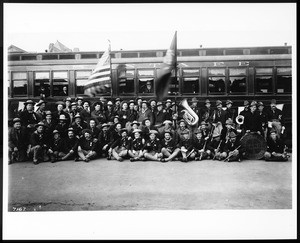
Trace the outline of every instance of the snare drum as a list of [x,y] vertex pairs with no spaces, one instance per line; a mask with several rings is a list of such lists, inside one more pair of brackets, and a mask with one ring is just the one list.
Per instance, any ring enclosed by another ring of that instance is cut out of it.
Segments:
[[257,134],[247,134],[241,139],[241,143],[246,150],[245,157],[248,159],[259,159],[263,158],[264,154],[265,153],[267,149],[267,145],[266,142],[263,137]]

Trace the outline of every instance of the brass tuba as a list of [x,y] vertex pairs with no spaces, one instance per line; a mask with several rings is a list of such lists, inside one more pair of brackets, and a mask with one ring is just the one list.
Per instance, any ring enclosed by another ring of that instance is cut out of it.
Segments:
[[180,104],[185,110],[180,111],[183,112],[183,119],[186,121],[188,125],[193,126],[197,124],[199,119],[198,115],[192,110],[188,104],[187,100],[185,99],[184,99],[180,102],[179,106]]
[[238,115],[236,118],[236,120],[237,124],[242,125],[244,122],[244,116],[242,115]]

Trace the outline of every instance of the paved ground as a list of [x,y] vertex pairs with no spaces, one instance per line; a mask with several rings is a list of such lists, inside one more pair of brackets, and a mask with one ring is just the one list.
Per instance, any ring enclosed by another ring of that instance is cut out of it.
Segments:
[[30,211],[117,210],[185,209],[292,209],[292,162],[267,162],[259,160],[245,160],[241,163],[236,162],[226,163],[218,161],[195,161],[187,163],[177,162],[162,163],[158,162],[133,162],[127,161],[121,162],[98,159],[89,163],[69,161],[52,164],[48,162],[35,165],[29,162],[9,165],[9,211],[21,210]]

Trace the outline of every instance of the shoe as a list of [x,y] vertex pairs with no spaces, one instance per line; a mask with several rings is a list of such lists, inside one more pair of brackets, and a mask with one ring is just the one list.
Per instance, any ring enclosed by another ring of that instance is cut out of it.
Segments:
[[184,158],[180,161],[187,163],[187,158]]
[[39,165],[39,161],[37,160],[33,160],[33,164],[37,165],[38,163]]
[[173,161],[178,161],[180,159],[176,158],[173,158]]
[[111,157],[109,156],[108,155],[107,160],[111,160]]
[[200,159],[200,157],[196,157],[195,160],[195,161],[199,161]]
[[134,158],[130,158],[130,161],[133,162],[134,160]]
[[80,161],[81,160],[77,157],[73,160],[76,162]]
[[238,162],[241,162],[241,159],[238,159]]
[[123,158],[121,157],[117,159],[120,163],[121,162],[123,161]]
[[140,158],[141,161],[146,161],[146,158]]
[[87,157],[84,161],[87,163],[90,161],[89,157],[88,159]]
[[161,162],[165,162],[167,161],[163,158],[161,158],[160,160]]

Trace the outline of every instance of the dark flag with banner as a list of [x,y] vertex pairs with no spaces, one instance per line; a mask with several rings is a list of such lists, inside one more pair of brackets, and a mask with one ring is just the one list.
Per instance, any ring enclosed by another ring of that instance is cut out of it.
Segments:
[[168,49],[164,58],[163,61],[161,68],[158,74],[158,78],[156,80],[155,84],[156,96],[158,101],[162,101],[166,96],[168,92],[170,83],[172,70],[173,70],[174,68],[176,73],[176,69],[177,43],[177,31],[176,31],[173,38],[170,48]]
[[95,68],[92,72],[87,82],[84,87],[84,94],[94,97],[98,94],[107,94],[107,93],[111,94],[111,70],[110,49],[110,45],[108,49],[108,50],[104,52],[102,56],[99,60]]

